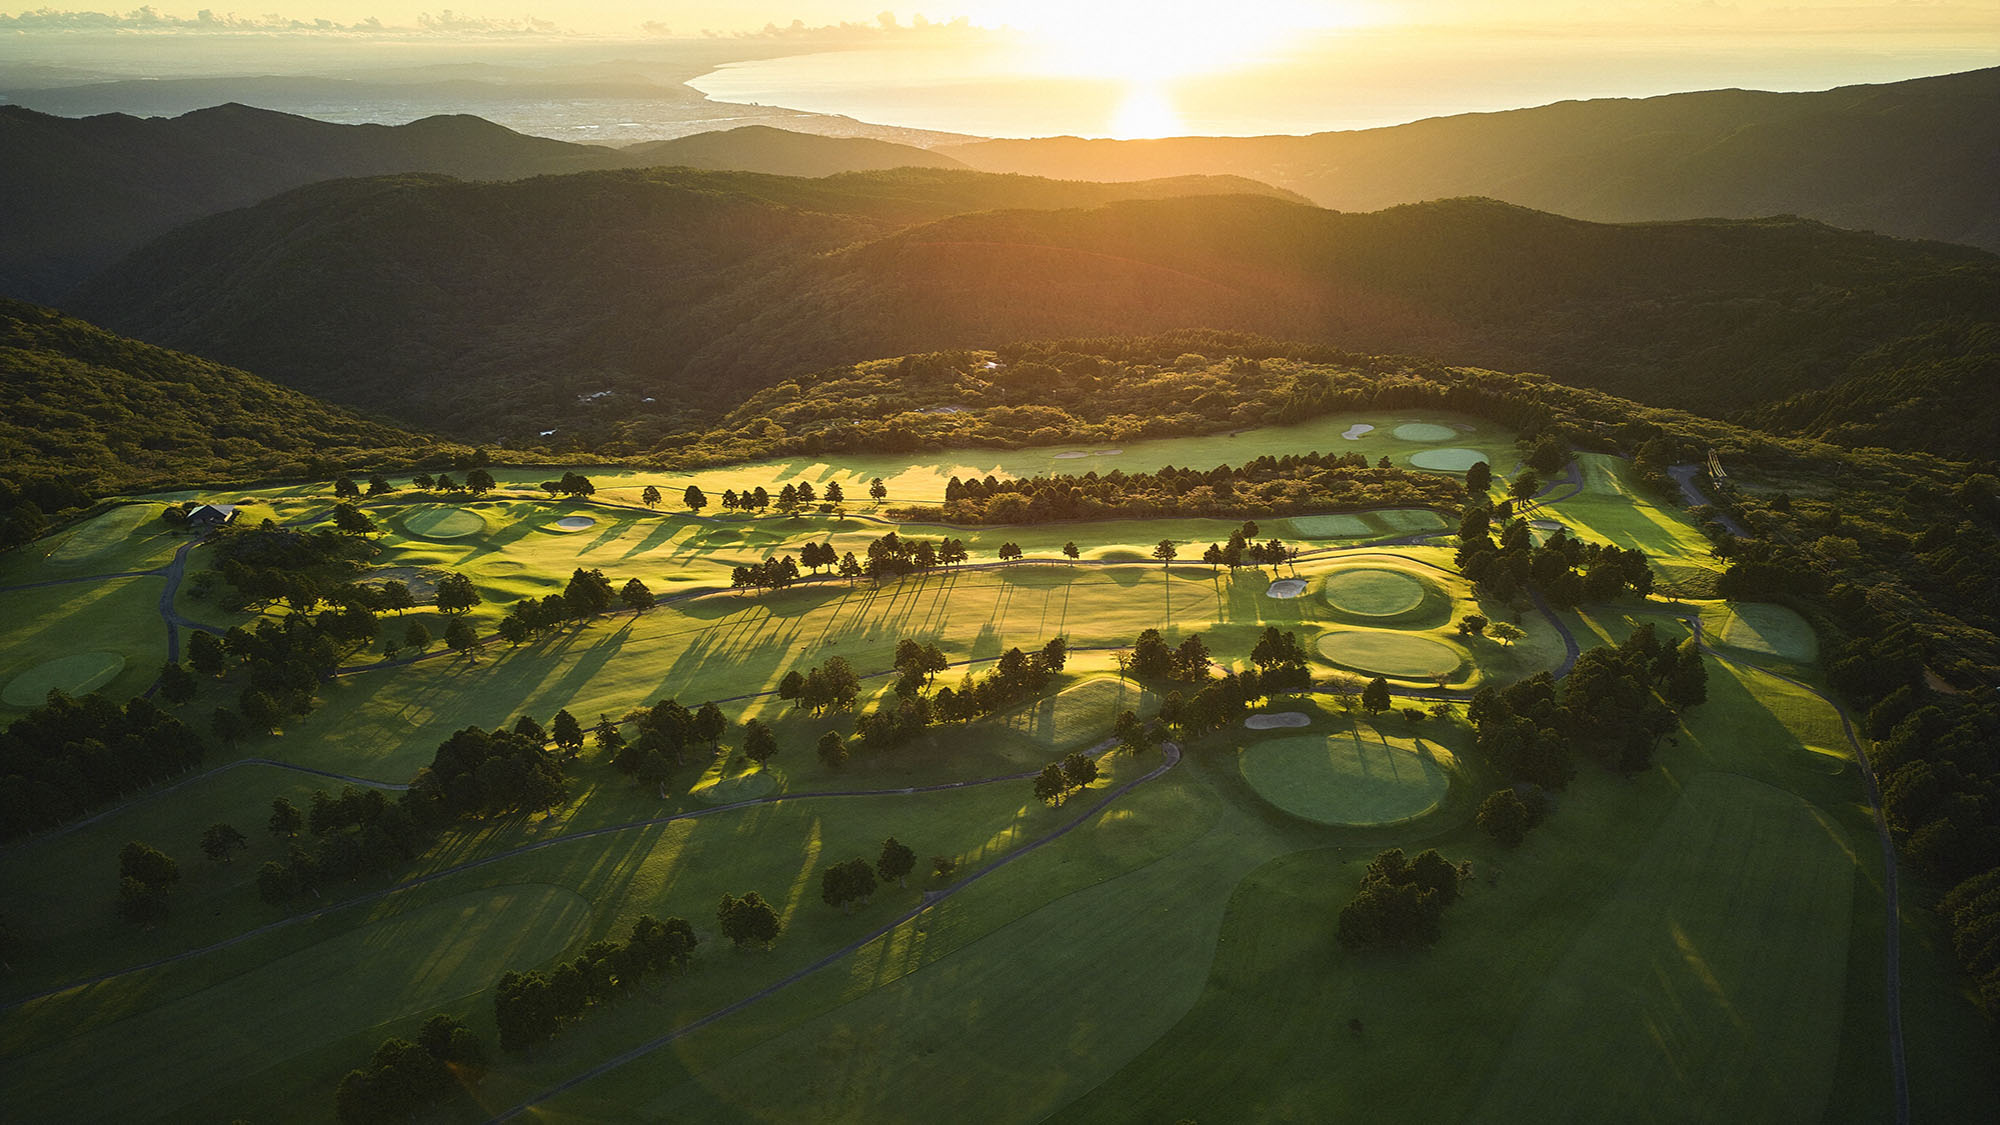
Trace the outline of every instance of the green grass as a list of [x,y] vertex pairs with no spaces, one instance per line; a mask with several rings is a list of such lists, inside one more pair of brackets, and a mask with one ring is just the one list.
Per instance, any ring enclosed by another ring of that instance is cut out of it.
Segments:
[[107,684],[123,670],[126,658],[116,653],[88,652],[58,657],[18,673],[6,685],[0,697],[11,707],[27,709],[39,706],[53,689],[74,696],[79,696]]
[[1396,440],[1410,442],[1435,442],[1456,439],[1460,432],[1451,426],[1432,423],[1414,422],[1397,426],[1391,431]]
[[1398,739],[1393,742],[1376,731],[1355,730],[1268,738],[1251,745],[1241,756],[1239,765],[1245,778],[1260,796],[1287,813],[1319,823],[1341,826],[1381,826],[1415,819],[1437,808],[1449,785],[1448,772],[1436,748],[1421,739]]
[[1460,447],[1447,447],[1418,451],[1408,458],[1409,463],[1416,468],[1442,472],[1463,473],[1479,462],[1488,460],[1488,455],[1479,450]]
[[1704,626],[1713,643],[1797,663],[1810,663],[1817,659],[1817,639],[1811,626],[1795,612],[1783,606],[1761,603],[1718,603],[1703,610]]
[[1355,616],[1375,618],[1397,617],[1421,606],[1426,596],[1425,586],[1418,578],[1401,570],[1367,567],[1351,567],[1330,574],[1322,582],[1321,595],[1334,608]]
[[[538,964],[570,945],[585,931],[591,906],[567,888],[528,885],[476,891],[404,912],[391,913],[213,986],[64,1038],[49,1048],[7,1061],[10,1095],[21,1106],[61,1107],[77,1119],[104,1120],[165,1117],[211,1090],[218,1076],[243,1075],[278,1066],[319,1046],[406,1016],[423,1015],[491,987],[493,964]],[[119,1060],[120,1080],[74,1084],[67,1076],[92,1069],[108,1059]]]
[[1336,665],[1363,673],[1405,680],[1424,680],[1456,674],[1465,660],[1462,653],[1442,642],[1418,635],[1377,631],[1341,630],[1324,634],[1319,643],[1321,654]]
[[[1500,1075],[1473,1115],[1480,1120],[1528,1120],[1557,1104],[1583,1118],[1627,1117],[1642,1106],[1645,1119],[1665,1121],[1819,1121],[1826,1113],[1837,1047],[1854,865],[1844,834],[1798,797],[1740,777],[1704,773],[1691,781],[1680,801],[1522,1014],[1498,1063]],[[1591,1018],[1578,1019],[1578,1003],[1588,1003]]]
[[413,510],[405,509],[401,516],[402,526],[412,534],[430,539],[445,540],[460,539],[479,534],[487,530],[487,524],[477,511],[471,508],[444,506],[424,506]]
[[[92,566],[109,561],[129,563],[135,559],[164,561],[177,541],[160,517],[163,506],[149,503],[134,503],[120,505],[83,523],[60,538],[59,544],[47,556],[49,562],[69,567]],[[135,569],[130,565],[120,565],[116,569]]]
[[[1741,663],[1710,662],[1710,699],[1660,748],[1657,768],[1627,781],[1588,765],[1521,850],[1504,853],[1469,825],[1473,804],[1496,784],[1459,722],[1385,720],[1382,736],[1327,738],[1352,723],[1302,699],[1316,731],[1225,732],[1191,742],[1181,765],[1075,831],[802,982],[556,1100],[555,1117],[712,1120],[1506,1120],[1556,1104],[1694,1118],[1739,1103],[1753,1116],[1881,1115],[1888,1081],[1881,1050],[1880,859],[1837,711]],[[1153,701],[1113,675],[1110,650],[1155,626],[1173,643],[1199,630],[1221,663],[1240,668],[1265,625],[1296,631],[1305,644],[1451,656],[1454,684],[1503,683],[1559,662],[1561,638],[1532,612],[1516,646],[1447,635],[1464,611],[1511,620],[1511,608],[1475,601],[1442,546],[1336,551],[1298,565],[1309,584],[1385,568],[1424,588],[1419,606],[1387,619],[1267,595],[1271,573],[1050,562],[1073,539],[1087,558],[1144,560],[1161,537],[1194,547],[1226,540],[1234,521],[1139,520],[953,531],[982,559],[1012,539],[1036,562],[876,585],[820,581],[761,598],[717,593],[596,621],[533,645],[337,678],[316,713],[235,751],[388,780],[407,779],[453,730],[568,709],[586,724],[671,694],[690,704],[758,693],[834,654],[879,673],[906,637],[979,662],[1065,634],[1072,662],[1051,698],[827,769],[811,751],[824,730],[851,731],[851,714],[808,715],[768,695],[723,704],[728,717],[771,722],[781,749],[767,769],[743,768],[739,725],[673,775],[663,795],[614,772],[591,747],[575,766],[571,798],[551,814],[464,826],[395,878],[439,872],[531,842],[554,843],[208,954],[33,1003],[0,1026],[0,1081],[37,1119],[133,1116],[328,1120],[332,1086],[388,1034],[410,1035],[429,1010],[456,1010],[492,1039],[489,984],[505,968],[544,967],[646,914],[687,916],[704,940],[690,973],[648,983],[526,1058],[505,1057],[454,1119],[479,1117],[764,987],[919,903],[934,854],[974,869],[1052,831],[1158,759],[1107,755],[1105,780],[1061,809],[1038,804],[1022,780],[918,794],[903,789],[1036,769]],[[338,782],[245,765],[121,806],[103,820],[0,852],[4,908],[30,943],[5,989],[13,997],[228,938],[284,915],[255,899],[255,867],[284,849],[260,829],[270,801]],[[471,620],[488,631],[514,599],[558,592],[578,565],[673,596],[720,587],[730,566],[824,539],[855,552],[889,527],[851,500],[848,516],[704,518],[510,494],[454,506],[402,492],[365,505],[387,529],[371,566],[466,572],[486,599]],[[1130,443],[1119,456],[1055,461],[1051,449],[763,463],[689,474],[587,469],[604,500],[633,503],[648,482],[668,493],[838,479],[857,497],[880,474],[897,502],[939,499],[948,476],[1212,464],[1315,448],[1403,458],[1420,449],[1393,432],[1412,421],[1455,426],[1449,440],[1508,470],[1512,434],[1438,413],[1339,417],[1232,437]],[[142,689],[161,659],[156,579],[0,594],[0,677],[89,651],[126,655],[112,691]],[[1383,847],[1438,848],[1476,871],[1437,948],[1419,955],[1359,956],[1338,949],[1332,922],[1370,856]],[[1924,1051],[1919,1103],[1962,1118],[1999,1097],[1942,944],[1907,926],[1905,1029]],[[1584,456],[1585,493],[1544,513],[1698,575],[1714,573],[1698,531],[1632,486],[1622,461]],[[111,908],[117,847],[143,838],[179,857],[185,876],[170,917],[151,931],[119,925]],[[818,901],[820,869],[875,854],[890,834],[918,851],[918,876],[846,916]],[[771,952],[733,952],[714,930],[714,901],[753,888],[781,907],[786,932]],[[1446,526],[1436,512],[1398,510],[1298,518],[1289,533],[1369,539]],[[1620,640],[1641,620],[1685,636],[1660,605],[1630,600],[1565,616],[1585,644]],[[324,484],[257,491],[253,519],[326,511]],[[91,569],[173,548],[142,522],[105,542]],[[245,830],[252,848],[229,865],[199,859],[200,830],[221,820]],[[1711,615],[1711,640],[1781,650],[1784,628],[1750,610],[1734,641]],[[717,809],[714,803],[837,789],[882,792]],[[479,532],[441,539],[424,512],[475,517]],[[78,572],[9,559],[20,582]],[[864,707],[889,698],[891,678],[864,680]],[[328,902],[388,885],[366,880],[327,890]],[[228,689],[206,687],[189,714],[204,715]],[[316,1027],[300,1007],[339,992]],[[596,521],[567,535],[549,529],[571,514]],[[530,486],[547,472],[499,474]]]
[[7,685],[3,702],[14,713],[39,705],[41,697],[30,698],[14,684],[53,663],[83,656],[94,669],[108,664],[106,656],[123,659],[122,669],[98,688],[120,702],[151,684],[165,658],[165,628],[156,608],[164,580],[144,577],[0,593],[0,684]]

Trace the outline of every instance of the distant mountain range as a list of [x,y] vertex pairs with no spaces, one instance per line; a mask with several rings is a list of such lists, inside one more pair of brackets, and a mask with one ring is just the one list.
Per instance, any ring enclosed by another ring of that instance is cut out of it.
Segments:
[[1852,229],[2000,248],[2000,67],[1953,75],[1805,93],[1713,91],[1648,98],[1565,102],[1536,108],[1435,118],[1389,128],[1292,136],[1121,141],[1068,138],[986,141],[937,149],[975,168],[1065,178],[1108,180],[1206,173],[1238,175],[1289,188],[1328,208],[1369,211],[1401,203],[1475,194],[1578,218],[1609,222],[1715,217],[1752,218],[1792,213]]
[[84,118],[57,117],[13,106],[0,106],[0,250],[0,294],[45,301],[57,300],[87,277],[176,226],[319,181],[425,171],[466,179],[489,180],[666,163],[808,175],[907,165],[957,167],[957,161],[918,148],[863,138],[826,137],[751,126],[623,150],[525,136],[473,116],[439,116],[399,126],[335,124],[233,104],[167,118],[137,118],[116,114]]
[[1983,444],[1978,426],[2000,420],[2000,396],[1931,401],[1962,380],[1939,365],[1966,361],[1905,345],[1936,333],[2000,320],[2000,258],[1972,249],[1870,236],[1796,219],[1598,225],[1486,200],[1455,200],[1349,215],[1246,190],[1246,181],[1092,184],[908,168],[814,180],[685,170],[620,171],[484,185],[417,176],[321,185],[197,223],[153,244],[79,292],[73,307],[116,330],[239,365],[332,400],[480,438],[560,428],[582,440],[646,443],[690,412],[717,411],[782,378],[835,363],[947,347],[1209,327],[1547,375],[1655,403],[1718,413],[1770,407],[1862,379],[1906,388],[1941,424],[1880,439],[1962,454]]

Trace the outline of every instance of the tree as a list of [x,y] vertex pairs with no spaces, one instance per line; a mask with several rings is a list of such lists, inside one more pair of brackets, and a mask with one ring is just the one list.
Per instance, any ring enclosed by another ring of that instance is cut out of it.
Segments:
[[340,500],[350,500],[360,496],[360,490],[356,483],[350,476],[343,475],[335,480],[333,490],[335,497]]
[[279,797],[272,801],[268,828],[272,835],[281,839],[289,839],[295,837],[304,825],[305,821],[302,811],[287,798]]
[[1673,649],[1672,666],[1666,678],[1664,694],[1669,704],[1676,708],[1684,708],[1705,702],[1707,690],[1707,673],[1697,641],[1691,637]]
[[439,611],[450,614],[463,612],[481,603],[481,597],[468,577],[458,572],[447,572],[439,577],[436,584],[436,604]]
[[830,769],[840,768],[847,759],[848,753],[845,741],[837,731],[828,730],[818,740],[816,750],[819,760]]
[[778,744],[774,733],[768,725],[757,719],[750,719],[745,724],[743,751],[744,755],[761,766],[778,751]]
[[1526,634],[1522,628],[1509,622],[1502,621],[1492,623],[1489,627],[1490,635],[1499,640],[1506,646],[1510,647],[1514,642],[1523,638]]
[[781,932],[778,913],[755,892],[748,892],[741,898],[725,895],[718,909],[718,921],[721,931],[740,949],[754,942],[768,947]]
[[433,639],[431,632],[421,620],[410,620],[407,625],[404,632],[404,641],[407,647],[414,648],[420,653],[427,649]]
[[662,502],[662,495],[657,487],[649,484],[644,489],[641,496],[642,503],[650,509],[656,508]]
[[201,841],[201,847],[204,853],[209,859],[219,862],[225,860],[231,851],[247,848],[247,841],[242,833],[229,824],[218,823],[211,826],[204,831]]
[[1048,804],[1059,804],[1067,792],[1068,787],[1061,765],[1057,763],[1051,763],[1042,769],[1033,781],[1033,793],[1038,800]]
[[1509,787],[1495,791],[1482,801],[1475,813],[1475,823],[1504,847],[1513,848],[1520,844],[1528,831],[1542,820],[1539,804],[1533,808],[1523,801],[1515,789]]
[[371,498],[392,493],[395,489],[391,482],[381,473],[370,474],[365,495]]
[[485,468],[476,468],[468,473],[465,484],[467,489],[477,496],[481,496],[497,487],[497,480]]
[[1063,545],[1062,552],[1064,556],[1072,560],[1076,560],[1080,558],[1080,550],[1077,544],[1073,541],[1068,541]]
[[226,667],[227,654],[220,640],[214,635],[205,631],[194,630],[188,639],[188,662],[195,672],[208,676],[220,675]]
[[704,493],[697,485],[689,484],[685,490],[683,496],[683,503],[692,513],[699,514],[700,510],[707,505],[708,501]]
[[1389,686],[1385,677],[1376,677],[1368,683],[1361,693],[1361,707],[1370,714],[1379,714],[1388,710],[1392,706]]
[[183,704],[191,700],[197,692],[198,684],[194,677],[184,666],[177,662],[168,662],[162,667],[158,682],[158,688],[161,695],[171,703]]
[[1064,757],[1060,765],[1061,771],[1065,784],[1069,789],[1078,790],[1086,788],[1096,780],[1100,772],[1095,760],[1079,752],[1072,752]]
[[871,897],[877,885],[876,877],[864,858],[855,858],[824,868],[822,898],[828,905],[841,908],[844,913],[851,913],[852,904],[857,901],[864,901]]
[[915,853],[892,836],[884,841],[875,869],[883,881],[895,880],[900,887],[907,888],[907,877],[914,868],[916,860]]
[[647,586],[638,577],[627,581],[620,593],[620,598],[627,608],[642,613],[656,605],[656,598]]
[[333,520],[336,530],[344,534],[363,535],[375,533],[380,529],[367,514],[351,504],[343,502],[335,505],[333,512]]
[[609,609],[615,596],[610,582],[599,569],[575,568],[562,596],[563,602],[571,618],[583,619],[602,614]]
[[881,477],[874,477],[871,482],[869,488],[869,494],[872,500],[879,504],[887,498],[888,489]]
[[1517,501],[1530,499],[1542,488],[1542,479],[1531,469],[1527,469],[1515,478],[1509,489],[1509,495]]
[[275,906],[289,900],[301,891],[301,882],[297,872],[285,864],[274,861],[266,861],[260,868],[257,880],[259,898],[267,904]]
[[1172,539],[1161,539],[1155,547],[1151,556],[1163,562],[1163,569],[1166,569],[1177,556],[1177,549]]
[[1461,617],[1457,625],[1457,630],[1461,636],[1478,636],[1484,633],[1489,623],[1488,619],[1478,613],[1469,613]]
[[1465,484],[1469,493],[1476,497],[1485,495],[1490,489],[1492,481],[1492,470],[1489,463],[1483,460],[1475,463],[1467,470]]
[[179,867],[173,859],[157,849],[140,842],[127,842],[120,853],[120,880],[119,909],[122,916],[136,923],[149,924],[166,915],[168,890],[180,879]]
[[998,557],[1003,561],[1010,561],[1022,558],[1023,552],[1017,543],[1009,541],[1002,543],[998,550]]
[[552,719],[550,733],[554,744],[567,756],[573,757],[581,751],[585,736],[584,730],[574,716],[565,709],[560,709]]
[[697,738],[708,742],[713,750],[718,746],[720,737],[727,731],[728,722],[714,702],[704,702],[695,714],[691,733]]
[[473,650],[477,648],[480,642],[476,631],[468,621],[460,618],[453,620],[447,628],[445,639],[447,645],[452,651],[472,656]]

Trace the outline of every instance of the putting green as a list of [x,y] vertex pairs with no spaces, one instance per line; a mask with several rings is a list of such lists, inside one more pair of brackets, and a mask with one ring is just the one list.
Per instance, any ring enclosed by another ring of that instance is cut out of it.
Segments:
[[1720,626],[1710,624],[1720,643],[1732,647],[1802,663],[1814,661],[1817,656],[1817,640],[1811,626],[1795,612],[1783,606],[1761,603],[1732,603],[1726,608]]
[[1373,826],[1408,821],[1437,807],[1448,789],[1448,776],[1429,745],[1401,746],[1383,741],[1374,734],[1348,732],[1324,736],[1293,736],[1260,741],[1243,752],[1238,763],[1243,776],[1264,800],[1292,815],[1319,823],[1340,826]]
[[86,652],[62,657],[42,663],[14,677],[0,695],[7,705],[22,708],[33,708],[43,703],[51,690],[59,689],[73,696],[83,695],[111,681],[125,667],[125,656],[108,652]]
[[404,528],[411,534],[431,539],[457,539],[481,533],[488,528],[484,519],[478,512],[456,507],[428,506],[404,514],[401,521]]
[[1449,426],[1418,422],[1399,425],[1394,429],[1393,434],[1399,441],[1430,442],[1449,440],[1458,436],[1458,432]]
[[1394,632],[1349,630],[1329,633],[1318,644],[1322,653],[1332,663],[1359,671],[1403,679],[1427,679],[1456,672],[1462,661],[1460,653],[1446,645],[1422,636]]
[[1487,455],[1477,450],[1460,447],[1447,447],[1420,451],[1409,458],[1410,464],[1417,468],[1436,471],[1465,472],[1477,463],[1488,460]]
[[1424,584],[1414,576],[1399,570],[1369,567],[1358,567],[1338,571],[1328,576],[1322,586],[1321,596],[1334,608],[1353,615],[1368,617],[1394,617],[1421,606],[1426,592]]

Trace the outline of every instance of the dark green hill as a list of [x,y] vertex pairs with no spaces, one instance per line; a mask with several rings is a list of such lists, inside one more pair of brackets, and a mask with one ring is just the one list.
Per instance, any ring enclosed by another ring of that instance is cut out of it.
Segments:
[[1100,180],[1206,173],[1241,174],[1300,192],[1325,207],[1364,211],[1426,199],[1478,195],[1599,222],[1799,214],[1851,229],[1957,242],[2000,252],[2000,133],[2000,67],[1946,76],[1799,94],[1725,90],[1647,98],[1566,102],[1530,109],[1437,118],[1386,128],[1295,137],[1207,138],[1119,141],[1067,138],[988,141],[939,149],[979,169]]
[[500,179],[625,165],[629,160],[616,150],[525,136],[475,117],[437,116],[400,126],[340,125],[230,103],[170,118],[137,118],[121,114],[66,119],[14,106],[0,106],[0,231],[0,294],[46,300],[59,297],[95,271],[184,222],[258,201],[282,191],[329,178],[423,171],[474,179]]
[[[77,309],[119,330],[236,364],[330,399],[483,437],[557,430],[592,441],[618,432],[641,446],[684,423],[684,408],[725,409],[760,387],[814,368],[876,356],[1035,338],[1218,329],[1513,370],[1532,370],[1656,403],[1719,414],[1789,399],[1858,379],[1922,377],[1881,357],[1946,322],[2000,317],[2000,260],[1977,250],[1858,234],[1799,219],[1601,225],[1483,200],[1454,200],[1348,215],[1268,197],[1185,194],[1204,185],[1100,185],[910,169],[810,180],[685,170],[599,173],[494,185],[413,178],[326,184],[176,231],[85,290]],[[1169,198],[1114,200],[1120,190]]]
[[745,126],[739,128],[626,146],[620,150],[635,164],[760,172],[785,176],[816,177],[839,173],[905,167],[966,168],[960,161],[919,147],[861,137],[833,137],[800,133],[764,126]]
[[343,466],[363,452],[412,452],[428,445],[428,439],[356,416],[244,372],[121,337],[46,308],[0,298],[0,464],[16,485],[59,478],[91,494],[301,471],[312,462]]

